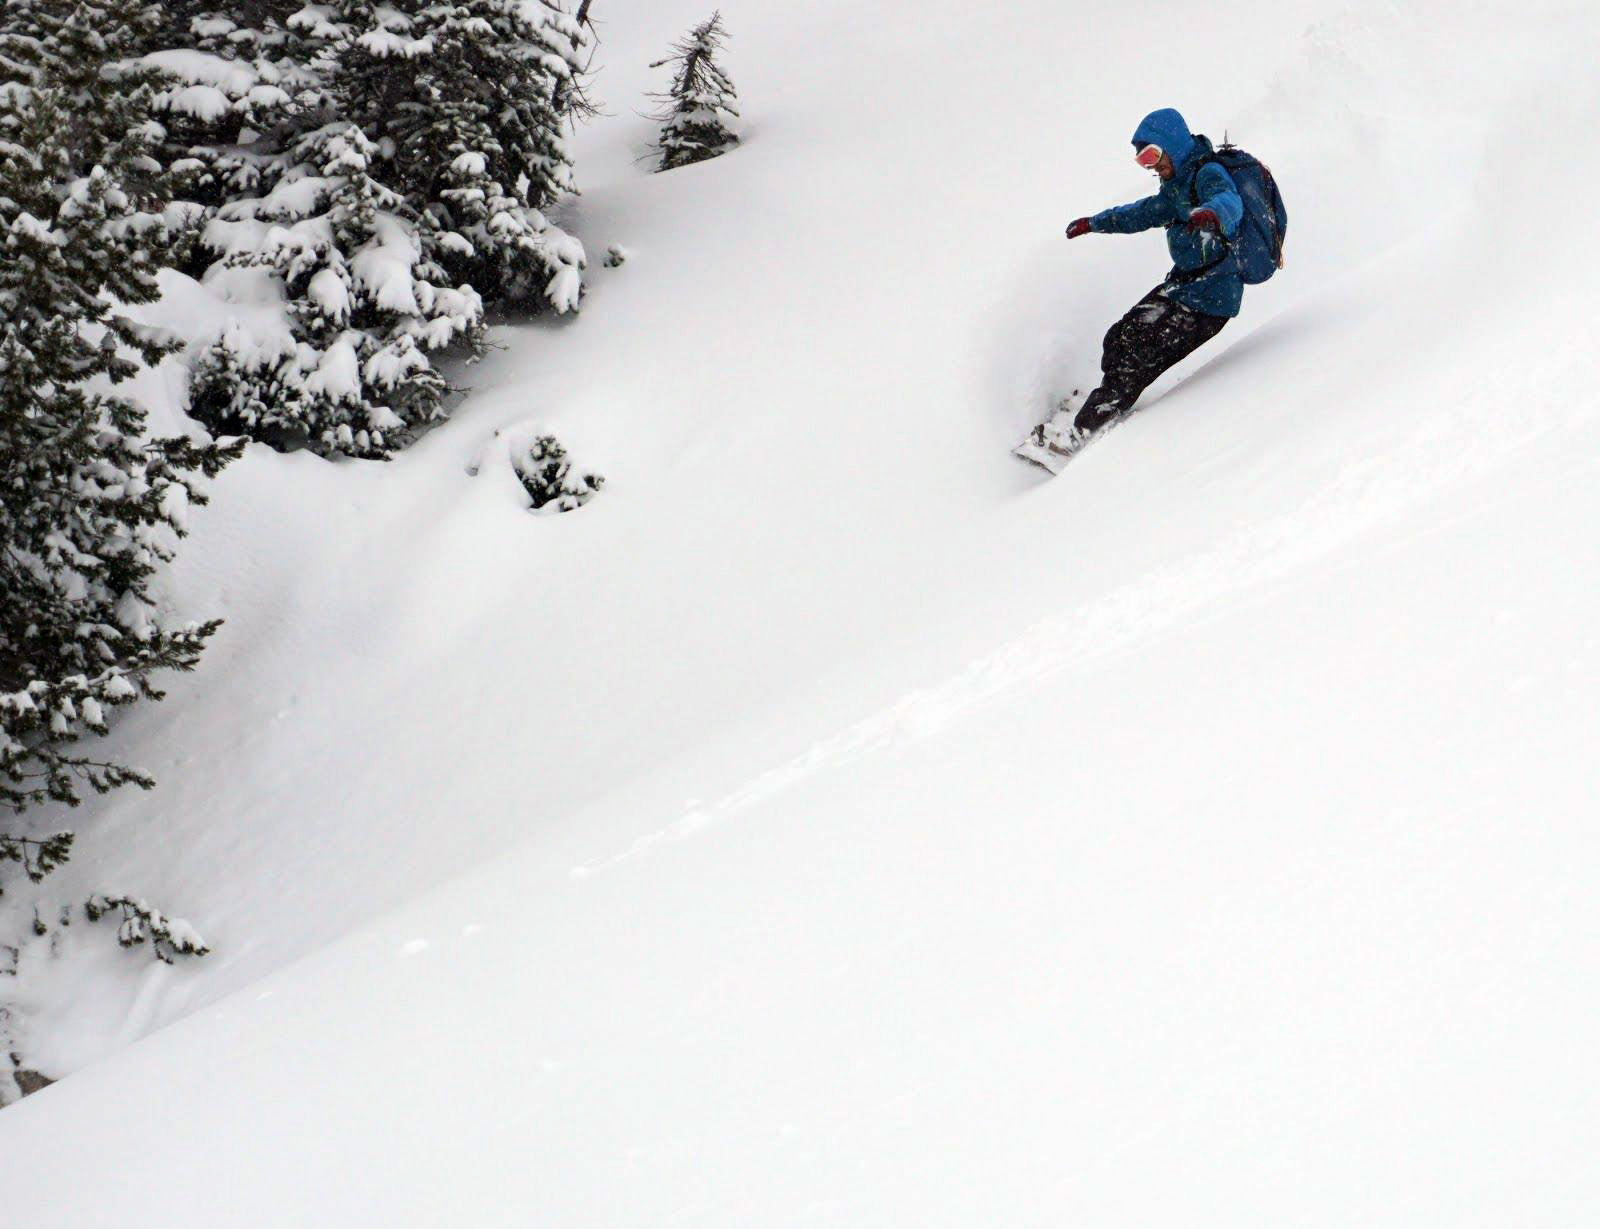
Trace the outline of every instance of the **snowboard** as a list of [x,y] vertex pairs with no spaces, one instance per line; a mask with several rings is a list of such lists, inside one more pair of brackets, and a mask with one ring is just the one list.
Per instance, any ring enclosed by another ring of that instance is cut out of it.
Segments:
[[1040,424],[1018,445],[1011,451],[1013,455],[1042,469],[1053,475],[1060,473],[1098,434],[1082,437],[1059,437],[1053,446],[1047,431],[1049,424]]
[[1090,443],[1104,433],[1105,427],[1087,436],[1078,436],[1071,428],[1078,407],[1079,395],[1075,389],[1073,395],[1063,400],[1049,419],[1035,427],[1023,441],[1011,451],[1013,455],[1054,475],[1059,473]]

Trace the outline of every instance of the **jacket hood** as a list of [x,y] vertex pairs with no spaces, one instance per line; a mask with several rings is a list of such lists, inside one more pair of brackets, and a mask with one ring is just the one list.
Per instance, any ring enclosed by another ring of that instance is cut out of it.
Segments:
[[1194,152],[1196,141],[1182,115],[1174,108],[1164,108],[1149,113],[1140,123],[1133,136],[1133,142],[1136,148],[1153,142],[1170,156],[1175,167],[1181,166]]

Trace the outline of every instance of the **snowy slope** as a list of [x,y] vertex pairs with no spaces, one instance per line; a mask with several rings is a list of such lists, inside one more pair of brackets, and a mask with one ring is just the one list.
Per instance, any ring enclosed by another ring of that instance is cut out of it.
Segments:
[[[126,888],[194,920],[218,951],[193,969],[139,968],[80,926],[59,958],[23,953],[32,1056],[64,1071],[177,1022],[0,1116],[0,1155],[33,1179],[13,1196],[21,1222],[48,1226],[115,1211],[138,1224],[991,1224],[1572,1224],[1595,1201],[1592,994],[1576,972],[1596,956],[1592,770],[1600,654],[1592,290],[1559,230],[1600,176],[1557,155],[1553,134],[1587,130],[1599,21],[1580,6],[1232,4],[1226,22],[1182,4],[1015,5],[1002,23],[955,4],[830,3],[726,10],[749,141],[729,158],[657,178],[635,163],[650,127],[629,110],[652,79],[643,67],[698,8],[609,3],[601,92],[616,114],[581,135],[575,225],[594,253],[625,244],[573,324],[508,327],[454,420],[389,467],[255,453],[224,476],[183,557],[173,601],[230,618],[203,670],[118,730],[118,749],[156,772],[158,792],[103,803],[47,897]],[[1159,238],[1062,240],[1066,220],[1142,190],[1126,136],[1144,110],[1169,103],[1266,156],[1290,198],[1290,265],[1172,391],[1048,485],[1003,455],[1022,430],[1094,370],[1099,331],[1161,274]],[[570,517],[524,515],[494,432],[546,424],[610,479],[602,498]]]

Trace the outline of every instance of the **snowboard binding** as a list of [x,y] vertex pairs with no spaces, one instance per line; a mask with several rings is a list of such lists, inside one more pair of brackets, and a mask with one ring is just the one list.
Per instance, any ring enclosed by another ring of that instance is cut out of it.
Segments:
[[1040,467],[1052,474],[1057,473],[1100,432],[1081,431],[1073,422],[1076,411],[1074,400],[1077,395],[1075,391],[1073,398],[1065,399],[1048,420],[1035,426],[1026,439],[1013,450],[1013,455]]

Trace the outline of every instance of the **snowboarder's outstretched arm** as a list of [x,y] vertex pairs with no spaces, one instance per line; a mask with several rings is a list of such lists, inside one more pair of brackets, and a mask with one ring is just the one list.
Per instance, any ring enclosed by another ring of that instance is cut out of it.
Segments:
[[1096,232],[1129,234],[1167,225],[1175,221],[1167,201],[1162,195],[1156,194],[1132,203],[1103,210],[1089,218],[1091,229]]

